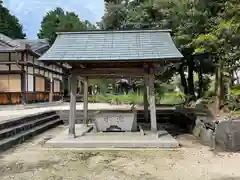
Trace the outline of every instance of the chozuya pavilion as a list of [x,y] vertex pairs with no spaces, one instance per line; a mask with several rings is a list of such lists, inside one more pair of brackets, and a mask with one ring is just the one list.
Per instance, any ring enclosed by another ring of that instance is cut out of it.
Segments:
[[[159,67],[163,67],[178,61],[183,57],[176,47],[170,35],[170,30],[131,30],[103,31],[98,30],[94,31],[72,32],[63,32],[59,33],[52,47],[38,60],[42,61],[66,63],[70,65],[71,89],[69,120],[69,129],[54,139],[47,142],[53,146],[74,147],[163,147],[168,146],[173,147],[178,145],[176,141],[167,133],[162,129],[157,128],[155,99],[154,86],[154,76],[155,72],[159,71]],[[144,77],[145,86],[144,101],[144,117],[148,120],[148,113],[150,110],[150,123],[151,127],[147,130],[140,126],[137,122],[135,109],[130,107],[126,110],[120,109],[102,110],[96,115],[94,124],[88,124],[88,79],[106,77],[106,76],[114,78],[119,77]],[[84,115],[83,124],[76,124],[76,82],[78,77],[84,78],[84,98],[83,109]],[[161,132],[169,135],[164,136],[160,136]]]

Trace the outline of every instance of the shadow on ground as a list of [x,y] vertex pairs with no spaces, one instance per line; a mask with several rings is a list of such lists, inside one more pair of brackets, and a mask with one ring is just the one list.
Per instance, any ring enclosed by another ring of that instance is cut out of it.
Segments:
[[212,180],[240,180],[240,177],[225,177],[223,178],[211,179]]
[[[157,123],[160,124],[159,127],[160,130],[162,128],[168,131],[172,136],[177,136],[185,134],[189,134],[192,133],[192,128],[195,124],[195,119],[197,119],[193,116],[188,116],[183,113],[177,112],[173,109],[169,108],[170,109],[167,108],[160,110],[159,109],[156,111],[156,115]],[[137,115],[138,123],[145,124],[146,128],[147,127],[146,123],[144,120],[144,113],[142,110],[138,110]],[[148,121],[149,127],[148,127],[150,130],[150,119]],[[149,116],[150,117],[150,113]]]

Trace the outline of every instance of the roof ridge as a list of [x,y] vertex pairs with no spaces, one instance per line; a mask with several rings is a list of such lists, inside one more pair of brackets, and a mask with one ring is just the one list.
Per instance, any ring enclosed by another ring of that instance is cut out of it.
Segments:
[[48,44],[44,44],[38,47],[33,49],[35,51],[39,50],[45,47],[50,47],[50,45]]
[[142,29],[136,29],[134,30],[89,30],[85,31],[71,32],[57,32],[57,35],[72,34],[100,34],[107,33],[105,34],[116,33],[141,33],[150,32],[154,33],[161,32],[170,32],[173,30],[169,29],[154,29],[150,30]]

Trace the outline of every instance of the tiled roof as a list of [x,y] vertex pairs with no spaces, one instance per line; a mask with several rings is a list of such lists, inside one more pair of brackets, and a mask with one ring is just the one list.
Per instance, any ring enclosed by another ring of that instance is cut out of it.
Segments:
[[22,44],[8,37],[3,34],[0,33],[0,52],[10,52],[18,50],[24,50],[26,47]]
[[43,39],[30,40],[26,39],[16,39],[18,40],[14,40],[23,44],[28,44],[31,50],[35,52],[40,55],[41,55],[46,52],[49,48],[50,46],[47,40]]
[[16,48],[21,46],[21,44],[17,42],[16,42],[12,39],[7,36],[5,36],[5,35],[0,33],[0,42],[6,44],[8,46],[12,47],[12,48],[16,47]]
[[11,52],[24,50],[29,49],[31,50],[40,56],[41,55],[46,52],[49,48],[50,47],[48,42],[46,40],[42,39],[31,40],[23,39],[12,39],[0,33],[0,52]]
[[171,37],[170,31],[166,30],[133,30],[131,31],[91,31],[67,33],[59,33],[56,40],[52,46],[44,55],[39,58],[39,60],[47,60],[52,61],[56,60],[61,61],[93,61],[97,60],[108,61],[133,60],[149,60],[178,59],[182,58],[182,55],[175,46]]

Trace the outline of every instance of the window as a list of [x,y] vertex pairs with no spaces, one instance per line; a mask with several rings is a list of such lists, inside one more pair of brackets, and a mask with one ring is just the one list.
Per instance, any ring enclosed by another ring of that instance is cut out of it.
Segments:
[[45,90],[45,79],[43,77],[35,76],[35,91],[40,92],[44,92]]

